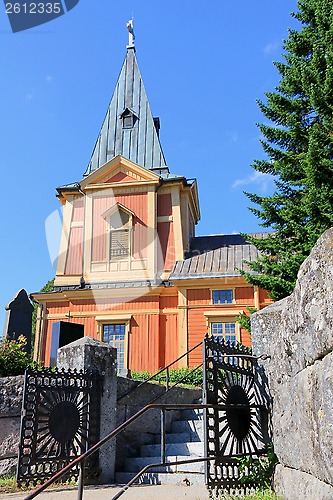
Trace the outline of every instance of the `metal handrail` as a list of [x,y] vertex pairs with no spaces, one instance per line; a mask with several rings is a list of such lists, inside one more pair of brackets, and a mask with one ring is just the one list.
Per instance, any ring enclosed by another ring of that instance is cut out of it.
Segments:
[[191,463],[206,462],[211,460],[215,460],[219,457],[214,456],[212,457],[201,457],[194,459],[190,459],[186,460],[169,462],[150,464],[146,466],[131,479],[116,495],[111,498],[111,500],[116,500],[126,492],[132,484],[134,484],[142,475],[146,473],[149,469],[158,467],[165,466],[179,465]]
[[[210,408],[214,409],[218,409],[221,411],[229,409],[242,408],[249,408],[249,405],[227,405],[205,404],[149,404],[144,407],[102,439],[85,452],[76,458],[67,465],[34,491],[27,496],[26,496],[24,500],[31,500],[64,475],[77,465],[78,465],[93,454],[111,439],[115,437],[133,422],[149,410],[156,409],[165,410],[200,409]],[[79,490],[83,491],[83,474],[81,474],[81,478],[79,486]],[[250,405],[251,408],[260,408],[265,409],[265,405]]]
[[[117,402],[119,401],[147,383],[154,379],[155,377],[161,373],[166,370],[168,371],[169,367],[171,366],[190,353],[194,350],[203,345],[203,341],[202,341],[196,345],[176,359],[155,373],[153,374],[147,379],[143,381],[135,387],[131,389],[124,394],[117,398]],[[187,374],[185,375],[188,376],[191,372],[198,368],[203,365],[202,364],[196,367]],[[183,377],[183,379],[181,380],[183,380],[187,377]],[[177,381],[176,385],[180,381]]]

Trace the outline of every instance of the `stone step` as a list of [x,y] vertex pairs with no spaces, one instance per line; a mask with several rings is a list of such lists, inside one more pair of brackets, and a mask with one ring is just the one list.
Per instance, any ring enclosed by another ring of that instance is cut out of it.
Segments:
[[[168,433],[165,435],[166,443],[175,443],[194,442],[198,442],[200,441],[199,437],[188,432],[186,433]],[[160,435],[156,435],[156,444],[160,444],[161,439]]]
[[[193,455],[198,456],[203,456],[204,446],[202,442],[193,442],[183,443],[180,442],[176,443],[167,443],[165,449],[166,447],[166,455],[170,455],[177,456],[175,455],[189,456]],[[141,446],[140,453],[141,457],[161,457],[161,444],[156,444],[154,445],[145,445]]]
[[[204,432],[204,424],[202,420],[180,420],[178,421],[173,421],[172,424],[172,432],[177,433],[190,433],[192,437],[193,435],[197,437],[201,440],[203,440]],[[190,440],[193,441],[193,439]]]
[[[151,472],[143,474],[137,483],[142,484],[150,484],[163,485],[163,484],[191,486],[192,485],[205,485],[205,478],[203,473],[176,473]],[[117,472],[115,479],[117,484],[126,484],[134,477],[136,473],[132,472]]]
[[[199,462],[195,463],[183,464],[178,464],[170,466],[162,466],[154,468],[152,472],[185,472],[204,473],[204,462]],[[158,457],[138,457],[136,458],[129,458],[125,459],[124,463],[124,467],[125,471],[130,472],[138,472],[146,466],[150,464],[154,464],[159,462]],[[189,459],[189,456],[174,456],[170,455],[165,459],[169,462],[176,462],[184,460]],[[195,456],[190,457],[193,458],[200,458]]]
[[204,410],[202,409],[198,410],[194,409],[189,409],[187,410],[182,410],[181,415],[181,419],[179,420],[203,420],[204,416]]

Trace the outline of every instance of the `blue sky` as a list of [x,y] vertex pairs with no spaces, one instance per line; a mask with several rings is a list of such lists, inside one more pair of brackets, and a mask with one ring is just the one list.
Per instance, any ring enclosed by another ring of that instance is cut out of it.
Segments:
[[278,84],[278,73],[271,61],[281,60],[282,40],[286,38],[288,27],[298,26],[289,13],[296,9],[296,0],[264,0],[229,2],[218,0],[157,2],[153,0],[80,0],[79,4],[65,15],[43,26],[15,34],[11,32],[3,4],[0,5],[0,66],[1,70],[0,117],[2,193],[1,201],[2,239],[1,251],[0,323],[3,324],[5,304],[23,287],[30,293],[39,290],[55,273],[49,257],[44,230],[46,218],[60,206],[54,192],[57,186],[80,180],[89,160],[125,55],[127,40],[126,22],[134,14],[137,56],[153,114],[160,117],[162,146],[171,172],[198,179],[202,219],[197,227],[197,235],[260,231],[257,219],[247,210],[248,202],[242,190],[264,194],[273,189],[271,180],[256,173],[250,166],[254,158],[263,158],[263,153],[259,141],[260,135],[255,123],[263,120],[255,101]]

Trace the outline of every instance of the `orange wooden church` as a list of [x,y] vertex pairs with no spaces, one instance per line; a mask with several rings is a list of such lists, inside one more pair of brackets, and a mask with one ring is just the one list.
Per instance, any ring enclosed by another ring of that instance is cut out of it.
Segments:
[[[168,364],[202,340],[206,332],[250,345],[250,335],[236,323],[236,316],[250,306],[260,309],[270,302],[266,292],[247,284],[238,271],[244,268],[244,259],[250,261],[257,258],[257,250],[239,235],[195,236],[195,226],[200,218],[197,182],[172,173],[167,166],[159,138],[160,119],[153,117],[137,62],[133,40],[131,36],[123,66],[88,166],[80,182],[57,187],[59,201],[63,204],[63,229],[53,292],[32,294],[32,298],[39,304],[35,346],[35,358],[49,364],[53,324],[62,321],[84,325],[84,334],[110,343],[118,349],[118,370],[153,371]],[[197,349],[181,360],[177,366],[193,366],[201,363],[201,349]]]

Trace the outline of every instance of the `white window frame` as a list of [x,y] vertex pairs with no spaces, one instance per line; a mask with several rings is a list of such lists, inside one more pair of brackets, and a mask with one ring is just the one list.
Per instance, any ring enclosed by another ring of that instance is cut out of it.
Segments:
[[[112,263],[120,262],[130,260],[133,252],[133,219],[135,215],[132,211],[123,205],[118,202],[102,214],[102,217],[106,220],[107,224],[107,228],[106,249],[107,262]],[[128,230],[128,254],[112,259],[111,255],[111,236],[114,232]],[[129,217],[128,221],[122,226],[118,228],[113,228],[111,225],[111,218],[115,213],[120,211],[124,211]]]
[[[223,306],[223,305],[227,306],[231,304],[235,304],[235,287],[225,287],[221,288],[218,287],[214,288],[213,288],[210,290],[211,294],[211,304],[215,306]],[[217,291],[231,291],[232,293],[232,300],[231,302],[227,302],[221,303],[222,302],[216,303],[214,303],[214,292]]]
[[235,323],[236,342],[240,342],[241,338],[240,333],[240,326],[236,319],[236,317],[243,311],[237,311],[229,312],[226,314],[219,314],[215,312],[211,311],[205,311],[204,314],[206,318],[208,334],[212,336],[212,323]]
[[[95,317],[98,325],[98,332],[100,341],[104,342],[103,338],[104,328],[105,325],[125,325],[124,350],[124,365],[121,371],[125,371],[129,369],[129,344],[130,324],[132,315],[122,315],[116,316],[111,316]],[[117,367],[117,371],[120,372],[119,367]]]

